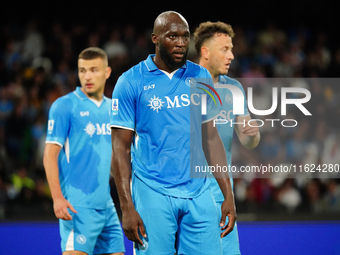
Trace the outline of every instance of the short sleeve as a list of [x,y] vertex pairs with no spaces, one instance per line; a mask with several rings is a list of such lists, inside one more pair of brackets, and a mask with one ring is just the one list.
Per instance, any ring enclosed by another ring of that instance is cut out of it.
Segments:
[[70,109],[72,108],[72,104],[71,100],[66,99],[62,98],[58,98],[52,105],[50,109],[49,114],[47,130],[46,143],[54,143],[60,145],[62,148],[67,138],[70,126]]
[[131,83],[122,75],[118,80],[112,94],[112,102],[110,122],[110,127],[116,127],[128,129],[135,131],[136,100],[136,94],[134,89]]

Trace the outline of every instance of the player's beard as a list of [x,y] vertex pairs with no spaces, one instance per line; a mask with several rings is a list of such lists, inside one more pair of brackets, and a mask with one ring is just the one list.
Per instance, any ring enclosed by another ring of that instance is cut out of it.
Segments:
[[159,46],[159,53],[161,58],[169,68],[169,69],[174,70],[175,70],[181,67],[186,63],[187,59],[187,56],[188,48],[185,52],[181,61],[179,62],[175,61],[172,55],[167,51],[165,47],[163,47],[160,43]]

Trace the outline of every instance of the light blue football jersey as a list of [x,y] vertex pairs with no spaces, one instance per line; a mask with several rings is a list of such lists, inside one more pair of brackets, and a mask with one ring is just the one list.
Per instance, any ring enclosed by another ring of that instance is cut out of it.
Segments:
[[[223,124],[217,124],[216,126],[224,146],[226,153],[228,165],[232,166],[232,144],[234,129],[238,124],[235,124],[236,120],[236,116],[233,112],[233,107],[234,99],[231,91],[227,88],[221,88],[216,84],[213,86],[216,90],[222,101],[222,105],[218,104],[219,112],[217,119],[224,119],[228,121],[227,123]],[[234,86],[240,90],[243,94],[244,98],[242,103],[244,104],[244,116],[249,114],[244,90],[240,82],[225,75],[219,77],[219,81],[218,84],[225,84]],[[217,202],[224,202],[224,197],[215,178],[212,176],[211,180],[210,189],[212,190],[214,197]],[[229,174],[231,178],[232,185],[233,185],[233,181],[231,172]],[[243,98],[236,98],[236,100],[240,100]],[[242,126],[244,124],[239,124]],[[230,123],[234,123],[231,125]]]
[[121,75],[116,84],[112,97],[111,127],[129,129],[135,132],[135,137],[132,147],[132,169],[135,175],[150,187],[160,193],[170,196],[185,198],[191,198],[200,194],[208,185],[205,174],[192,178],[190,170],[197,165],[204,165],[205,158],[203,152],[201,127],[203,122],[208,121],[217,115],[218,111],[211,98],[207,96],[207,114],[202,114],[202,105],[200,100],[208,87],[204,85],[192,87],[193,78],[212,84],[210,73],[204,68],[189,61],[175,72],[169,75],[158,69],[153,60],[154,55],[149,55],[149,57]]
[[84,94],[78,86],[75,91],[57,99],[52,105],[49,114],[48,126],[46,143],[54,143],[60,145],[62,149],[58,157],[60,183],[64,197],[74,206],[79,206],[97,209],[105,209],[113,203],[110,194],[109,177],[110,179],[111,151],[111,131],[109,122],[110,118],[111,100],[104,96],[102,103],[99,107]]

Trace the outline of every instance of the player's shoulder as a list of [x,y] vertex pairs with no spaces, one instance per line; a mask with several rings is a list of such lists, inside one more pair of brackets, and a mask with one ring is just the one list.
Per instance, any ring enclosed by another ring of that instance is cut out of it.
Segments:
[[137,88],[143,78],[143,75],[145,71],[144,61],[142,61],[140,62],[121,74],[117,81],[116,86],[118,85],[118,87],[123,85],[123,87],[130,88]]
[[[69,93],[58,98],[53,102],[52,106],[57,107],[62,107],[69,108],[69,106],[73,104],[75,99],[74,91],[70,92]],[[66,106],[68,107],[65,107]]]
[[111,108],[112,100],[112,99],[104,95],[103,96],[103,103],[108,104]]
[[129,69],[122,74],[121,76],[130,80],[137,80],[142,76],[143,72],[143,61],[140,62]]
[[80,101],[83,101],[86,97],[86,96],[82,91],[81,93],[80,87],[77,87],[75,90],[64,95],[55,100],[51,106],[51,110],[58,111],[63,113],[72,111],[76,105],[78,105]]
[[143,76],[141,70],[141,63],[139,63],[128,70],[122,73],[120,77],[119,77],[117,81],[114,89],[113,94],[117,93],[121,93],[123,91],[138,91],[139,83],[140,85]]
[[129,69],[122,74],[121,77],[130,81],[140,81],[143,76],[146,73],[144,72],[149,72],[154,70],[157,69],[157,68],[152,59],[152,58],[154,55],[155,54],[150,54],[145,60],[141,61],[140,62]]
[[211,78],[211,76],[208,70],[205,68],[193,62],[188,60],[186,64],[188,72],[193,76],[195,77],[202,78]]
[[226,75],[221,75],[219,78],[219,83],[226,84],[228,84],[236,86],[242,89],[243,91],[243,87],[241,83],[236,79],[230,77]]
[[104,95],[103,96],[104,101],[111,102],[112,100],[112,99]]

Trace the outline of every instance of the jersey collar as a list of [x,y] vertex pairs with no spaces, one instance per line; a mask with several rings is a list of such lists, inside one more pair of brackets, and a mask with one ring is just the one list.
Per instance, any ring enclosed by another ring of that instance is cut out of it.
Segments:
[[83,99],[88,99],[88,98],[81,89],[82,88],[78,86],[74,92],[80,99],[85,100]]
[[[155,54],[150,54],[146,60],[144,62],[148,70],[148,71],[153,72],[151,71],[159,70],[157,66],[155,64],[153,60],[153,56],[154,58]],[[186,64],[185,64],[181,67],[179,68],[184,69],[186,68]]]
[[229,77],[225,75],[220,75],[218,81],[219,83],[226,84],[228,81]]
[[[82,88],[78,86],[74,92],[80,99],[85,100],[89,100],[89,99],[81,89]],[[103,96],[103,101],[109,100],[108,99],[104,94]]]

